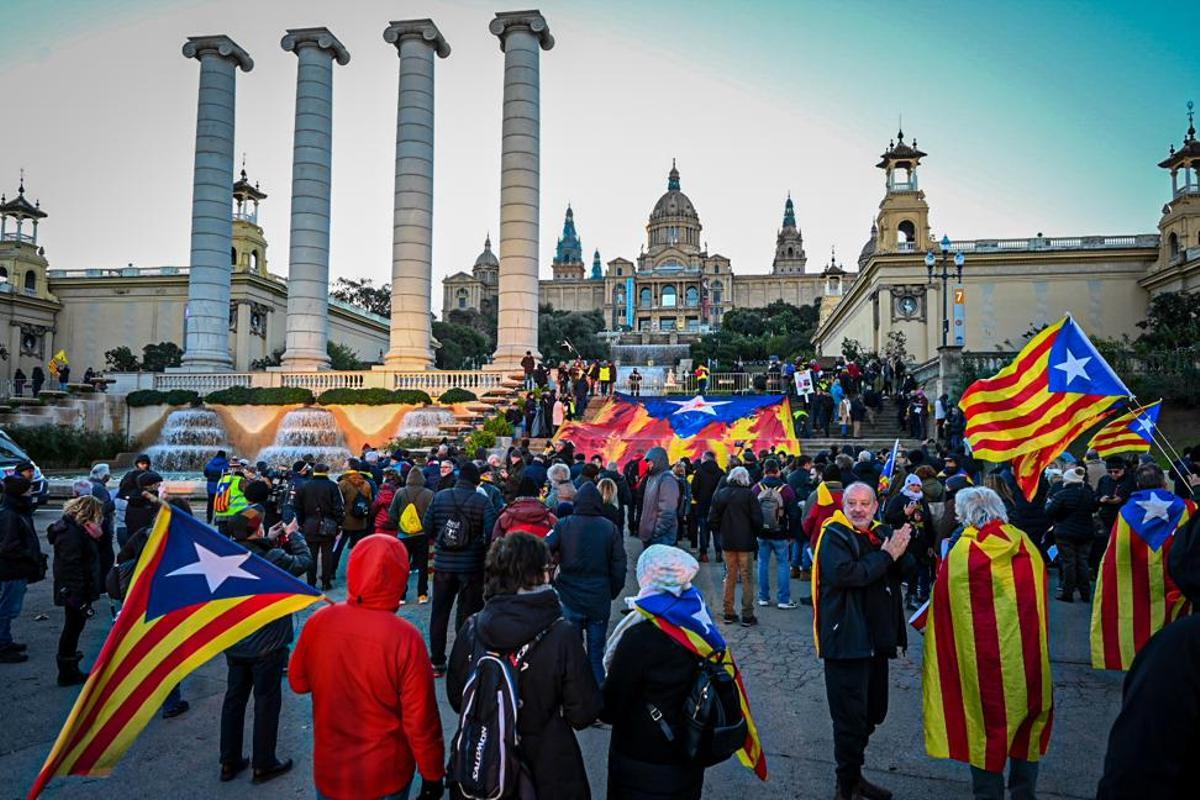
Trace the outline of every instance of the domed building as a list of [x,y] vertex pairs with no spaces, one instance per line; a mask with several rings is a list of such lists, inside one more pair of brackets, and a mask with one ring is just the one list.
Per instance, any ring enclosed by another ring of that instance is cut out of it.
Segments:
[[474,309],[484,313],[489,313],[497,309],[499,261],[492,248],[489,234],[485,239],[483,250],[476,259],[470,273],[460,271],[443,280],[443,308],[442,319],[445,320],[451,310],[461,310]]

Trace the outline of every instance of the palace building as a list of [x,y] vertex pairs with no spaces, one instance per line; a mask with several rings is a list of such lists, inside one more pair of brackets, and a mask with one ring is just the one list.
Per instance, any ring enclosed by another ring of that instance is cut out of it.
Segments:
[[[723,315],[735,307],[763,307],[779,299],[795,305],[811,305],[826,296],[839,297],[852,279],[833,261],[820,272],[806,272],[807,258],[792,199],[787,198],[781,227],[777,230],[775,256],[768,274],[735,274],[730,258],[708,250],[701,237],[702,226],[696,207],[681,188],[680,174],[674,162],[668,176],[667,191],[655,202],[646,225],[647,241],[635,261],[620,257],[602,263],[599,248],[593,251],[590,267],[584,263],[584,250],[577,230],[573,210],[568,206],[551,267],[552,278],[539,280],[539,302],[559,310],[576,311],[600,310],[615,341],[624,344],[683,344],[719,326]],[[498,263],[488,240],[470,273],[459,272],[443,280],[443,319],[452,309],[486,309],[495,303]]]

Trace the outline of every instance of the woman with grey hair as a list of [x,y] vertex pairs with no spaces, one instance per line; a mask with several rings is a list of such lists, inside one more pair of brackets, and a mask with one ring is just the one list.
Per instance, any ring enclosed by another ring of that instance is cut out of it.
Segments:
[[963,525],[978,528],[982,528],[990,522],[997,520],[1003,523],[1008,523],[1007,511],[1001,497],[994,490],[984,487],[970,487],[959,491],[956,495],[955,511],[958,521]]
[[564,463],[556,462],[547,469],[547,478],[549,485],[549,489],[546,500],[546,504],[552,512],[560,517],[559,506],[563,503],[573,503],[575,499],[576,489],[570,478],[570,468]]
[[738,466],[729,472],[722,487],[715,493],[709,510],[708,525],[722,543],[722,554],[726,567],[723,598],[724,623],[734,624],[739,620],[734,611],[735,590],[740,579],[742,587],[741,624],[748,627],[758,624],[754,612],[755,594],[753,568],[753,556],[758,547],[757,536],[763,527],[762,509],[750,488],[750,476],[746,467]]

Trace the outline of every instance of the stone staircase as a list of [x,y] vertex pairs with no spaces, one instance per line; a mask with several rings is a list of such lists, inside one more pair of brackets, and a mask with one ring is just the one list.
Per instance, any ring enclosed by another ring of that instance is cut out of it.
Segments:
[[479,396],[477,400],[464,404],[456,410],[455,421],[441,426],[442,431],[449,437],[458,438],[478,428],[490,416],[496,413],[504,413],[518,400],[523,383],[523,371],[509,373],[501,383],[501,388],[491,389]]
[[909,438],[906,430],[902,429],[896,417],[895,405],[886,401],[876,416],[875,421],[865,420],[862,424],[859,438],[841,438],[836,422],[830,425],[830,436],[817,435],[800,441],[802,453],[813,454],[828,449],[835,445],[839,447],[850,445],[856,450],[868,449],[875,452],[885,449],[890,449],[898,437],[902,448],[915,448],[920,446],[920,441]]

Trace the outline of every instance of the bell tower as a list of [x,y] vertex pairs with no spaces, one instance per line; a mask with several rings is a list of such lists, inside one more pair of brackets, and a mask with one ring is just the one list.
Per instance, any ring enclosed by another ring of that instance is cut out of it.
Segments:
[[243,158],[243,167],[240,174],[240,179],[233,185],[233,212],[231,260],[233,272],[248,272],[264,276],[268,275],[267,264],[267,244],[262,227],[258,223],[259,203],[267,197],[266,193],[261,191],[257,182],[252,185],[248,179]]
[[909,144],[904,141],[904,133],[900,129],[895,140],[890,142],[876,167],[885,171],[885,196],[881,202],[876,220],[875,253],[923,253],[934,246],[929,224],[929,207],[919,187],[917,173],[920,161],[926,154],[918,149],[916,139]]
[[0,194],[0,283],[7,284],[3,289],[27,297],[53,301],[57,299],[49,292],[47,280],[48,262],[44,254],[44,249],[38,243],[38,223],[49,215],[40,208],[40,202],[30,202],[25,196],[24,175],[22,170],[16,197],[10,200]]
[[572,208],[569,203],[565,215],[562,233],[557,243],[555,256],[552,262],[553,279],[584,279],[584,265],[582,259],[582,246],[576,230]]
[[789,191],[785,204],[782,226],[777,235],[776,251],[772,266],[772,274],[804,274],[807,259],[804,251],[802,235],[796,221],[794,205]]
[[1163,207],[1163,214],[1158,225],[1160,233],[1160,251],[1155,270],[1167,268],[1187,260],[1188,251],[1194,248],[1200,251],[1200,141],[1196,137],[1194,122],[1194,105],[1190,100],[1187,105],[1189,125],[1180,148],[1170,147],[1169,156],[1157,165],[1170,172],[1172,185],[1171,198]]

